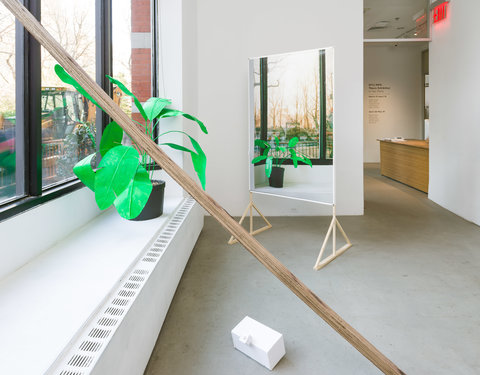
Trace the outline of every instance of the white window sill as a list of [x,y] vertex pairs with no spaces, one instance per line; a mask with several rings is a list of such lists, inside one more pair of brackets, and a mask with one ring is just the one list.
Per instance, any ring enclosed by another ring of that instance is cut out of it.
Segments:
[[[129,268],[142,254],[169,220],[179,204],[183,202],[183,198],[172,198],[165,201],[164,214],[159,218],[143,222],[134,222],[123,220],[115,211],[111,210],[99,216],[2,281],[0,285],[0,374],[43,374],[75,337],[88,320],[105,301],[122,280]],[[28,229],[24,234],[28,236]]]

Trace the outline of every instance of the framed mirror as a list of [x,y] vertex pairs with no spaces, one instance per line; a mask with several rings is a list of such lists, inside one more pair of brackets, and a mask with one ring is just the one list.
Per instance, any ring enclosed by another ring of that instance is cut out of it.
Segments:
[[333,47],[259,57],[249,59],[249,141],[250,191],[261,194],[266,194],[316,202],[330,205],[334,204],[334,65]]

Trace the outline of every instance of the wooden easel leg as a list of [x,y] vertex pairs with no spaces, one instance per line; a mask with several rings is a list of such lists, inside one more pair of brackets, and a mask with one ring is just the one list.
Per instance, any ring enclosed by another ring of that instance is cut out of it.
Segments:
[[[352,244],[341,225],[336,216],[336,210],[334,205],[333,208],[333,217],[325,238],[321,249],[318,257],[314,266],[314,270],[318,270],[322,268],[328,264],[342,254],[352,246]],[[332,241],[333,248],[332,249],[332,254],[322,260],[322,257],[328,240],[331,234],[333,234]],[[336,249],[336,228],[338,228],[347,243],[339,249]]]
[[332,231],[332,229],[334,225],[334,218],[332,218],[332,220],[330,224],[325,238],[323,243],[319,254],[316,263],[316,265],[321,261],[323,254],[327,244],[329,238]]
[[[243,222],[247,214],[247,213],[251,207],[251,203],[249,203],[244,211],[240,220],[239,221],[240,226]],[[228,242],[228,244],[233,244],[233,243],[237,242],[235,238],[232,236],[231,236]]]
[[[250,234],[253,235],[260,233],[266,230],[271,228],[272,226],[271,224],[255,205],[253,202],[253,195],[250,191],[250,201],[245,210],[239,222],[240,226],[242,224],[247,214],[247,212],[249,212],[250,220],[249,225],[250,223]],[[253,208],[258,213],[265,222],[266,224],[264,227],[254,230],[253,229]],[[227,243],[230,245],[235,243],[238,242],[232,235]]]
[[347,244],[351,246],[352,244],[345,232],[340,223],[337,218],[336,221],[337,225],[343,236]]

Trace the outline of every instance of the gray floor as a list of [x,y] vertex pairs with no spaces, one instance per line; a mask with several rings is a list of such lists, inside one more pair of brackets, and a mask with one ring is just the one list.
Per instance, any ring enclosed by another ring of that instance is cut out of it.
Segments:
[[[328,304],[408,374],[480,374],[480,231],[478,227],[441,208],[427,199],[425,194],[380,176],[375,166],[367,166],[365,178],[365,215],[361,217],[342,217],[340,221],[354,244],[352,248],[321,271],[315,272],[312,267],[329,223],[329,217],[295,218],[286,217],[271,218],[273,228],[257,236],[262,243]],[[214,375],[271,374],[268,370],[232,348],[230,331],[246,314],[284,334],[287,353],[274,370],[275,374],[376,374],[380,372],[302,303],[239,245],[226,246],[228,235],[213,219],[206,218],[205,226],[185,271],[145,374],[150,375],[167,374],[171,375],[202,374]]]

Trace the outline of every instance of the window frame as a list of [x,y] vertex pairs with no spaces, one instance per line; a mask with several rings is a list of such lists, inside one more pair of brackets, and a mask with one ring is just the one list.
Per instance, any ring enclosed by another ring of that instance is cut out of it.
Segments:
[[[16,19],[15,26],[16,102],[16,124],[20,124],[15,130],[15,143],[17,159],[16,166],[16,180],[17,190],[22,189],[21,195],[0,203],[0,222],[44,203],[85,187],[83,183],[75,177],[70,178],[55,185],[42,188],[42,147],[41,120],[41,60],[40,45],[24,28]],[[96,61],[95,74],[96,83],[112,97],[113,87],[105,75],[112,75],[112,0],[95,0],[95,57]],[[103,130],[111,120],[107,114],[97,107],[95,124],[96,128],[97,152]],[[152,96],[157,96],[156,69],[158,60],[157,51],[152,42],[152,75],[151,84]],[[151,29],[152,41],[157,41],[157,15],[158,5],[157,0],[151,0]],[[41,20],[41,0],[21,0],[22,4],[39,20]]]

